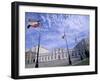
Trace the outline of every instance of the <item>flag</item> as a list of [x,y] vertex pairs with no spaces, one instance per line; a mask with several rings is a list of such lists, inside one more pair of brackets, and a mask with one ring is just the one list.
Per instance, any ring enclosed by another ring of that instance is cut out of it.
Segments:
[[40,21],[30,20],[29,20],[27,28],[29,29],[30,27],[35,28],[39,27],[40,23]]

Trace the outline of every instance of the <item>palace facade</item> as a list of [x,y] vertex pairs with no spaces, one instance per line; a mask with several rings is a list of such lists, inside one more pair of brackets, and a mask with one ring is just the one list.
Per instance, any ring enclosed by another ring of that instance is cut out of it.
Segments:
[[[39,50],[39,54],[38,61],[40,63],[48,63],[53,62],[53,63],[58,61],[59,63],[61,60],[65,60],[67,65],[70,63],[68,63],[69,61],[69,57],[71,60],[72,64],[73,64],[86,58],[89,58],[89,40],[87,39],[83,39],[72,49],[67,50],[66,48],[55,48],[49,51],[49,50],[45,48],[40,46]],[[25,55],[25,61],[26,65],[29,64],[35,64],[37,59],[36,56],[37,58],[37,47],[32,47],[34,48],[28,49],[26,50]]]

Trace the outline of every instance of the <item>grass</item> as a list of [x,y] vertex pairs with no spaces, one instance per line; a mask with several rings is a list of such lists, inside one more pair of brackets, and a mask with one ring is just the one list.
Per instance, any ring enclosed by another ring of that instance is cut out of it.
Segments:
[[89,65],[89,59],[87,58],[85,59],[79,63],[77,64],[74,65]]

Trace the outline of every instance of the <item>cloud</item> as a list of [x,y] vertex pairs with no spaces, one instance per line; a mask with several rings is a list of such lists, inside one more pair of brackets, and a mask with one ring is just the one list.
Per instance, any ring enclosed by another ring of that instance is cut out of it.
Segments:
[[[38,19],[41,20],[41,26],[38,28],[34,29],[30,28],[31,29],[26,29],[26,48],[27,48],[31,47],[30,48],[37,45],[38,43],[39,32],[42,32],[40,33],[41,35],[41,45],[46,48],[48,49],[57,48],[64,48],[66,47],[66,43],[64,42],[67,42],[63,39],[62,38],[63,34],[64,36],[64,30],[65,32],[68,43],[69,48],[70,48],[74,47],[75,43],[75,37],[77,37],[79,41],[80,40],[83,38],[87,37],[89,34],[89,16],[87,15],[78,15],[70,14],[72,15],[62,14],[55,14],[43,13],[39,13],[27,12],[25,15],[26,19],[25,17],[26,20],[25,21],[26,25],[25,23],[26,26],[24,27],[28,27],[27,26],[28,21],[26,21],[30,18],[34,19]],[[32,42],[29,41],[34,41]]]

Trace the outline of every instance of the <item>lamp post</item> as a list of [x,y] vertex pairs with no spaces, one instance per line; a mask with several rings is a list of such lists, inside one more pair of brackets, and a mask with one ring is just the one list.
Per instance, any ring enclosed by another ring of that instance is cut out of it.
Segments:
[[63,39],[65,39],[67,49],[68,57],[69,65],[71,65],[72,64],[69,51],[68,46],[67,40],[65,32],[65,27],[64,29],[64,34]]

